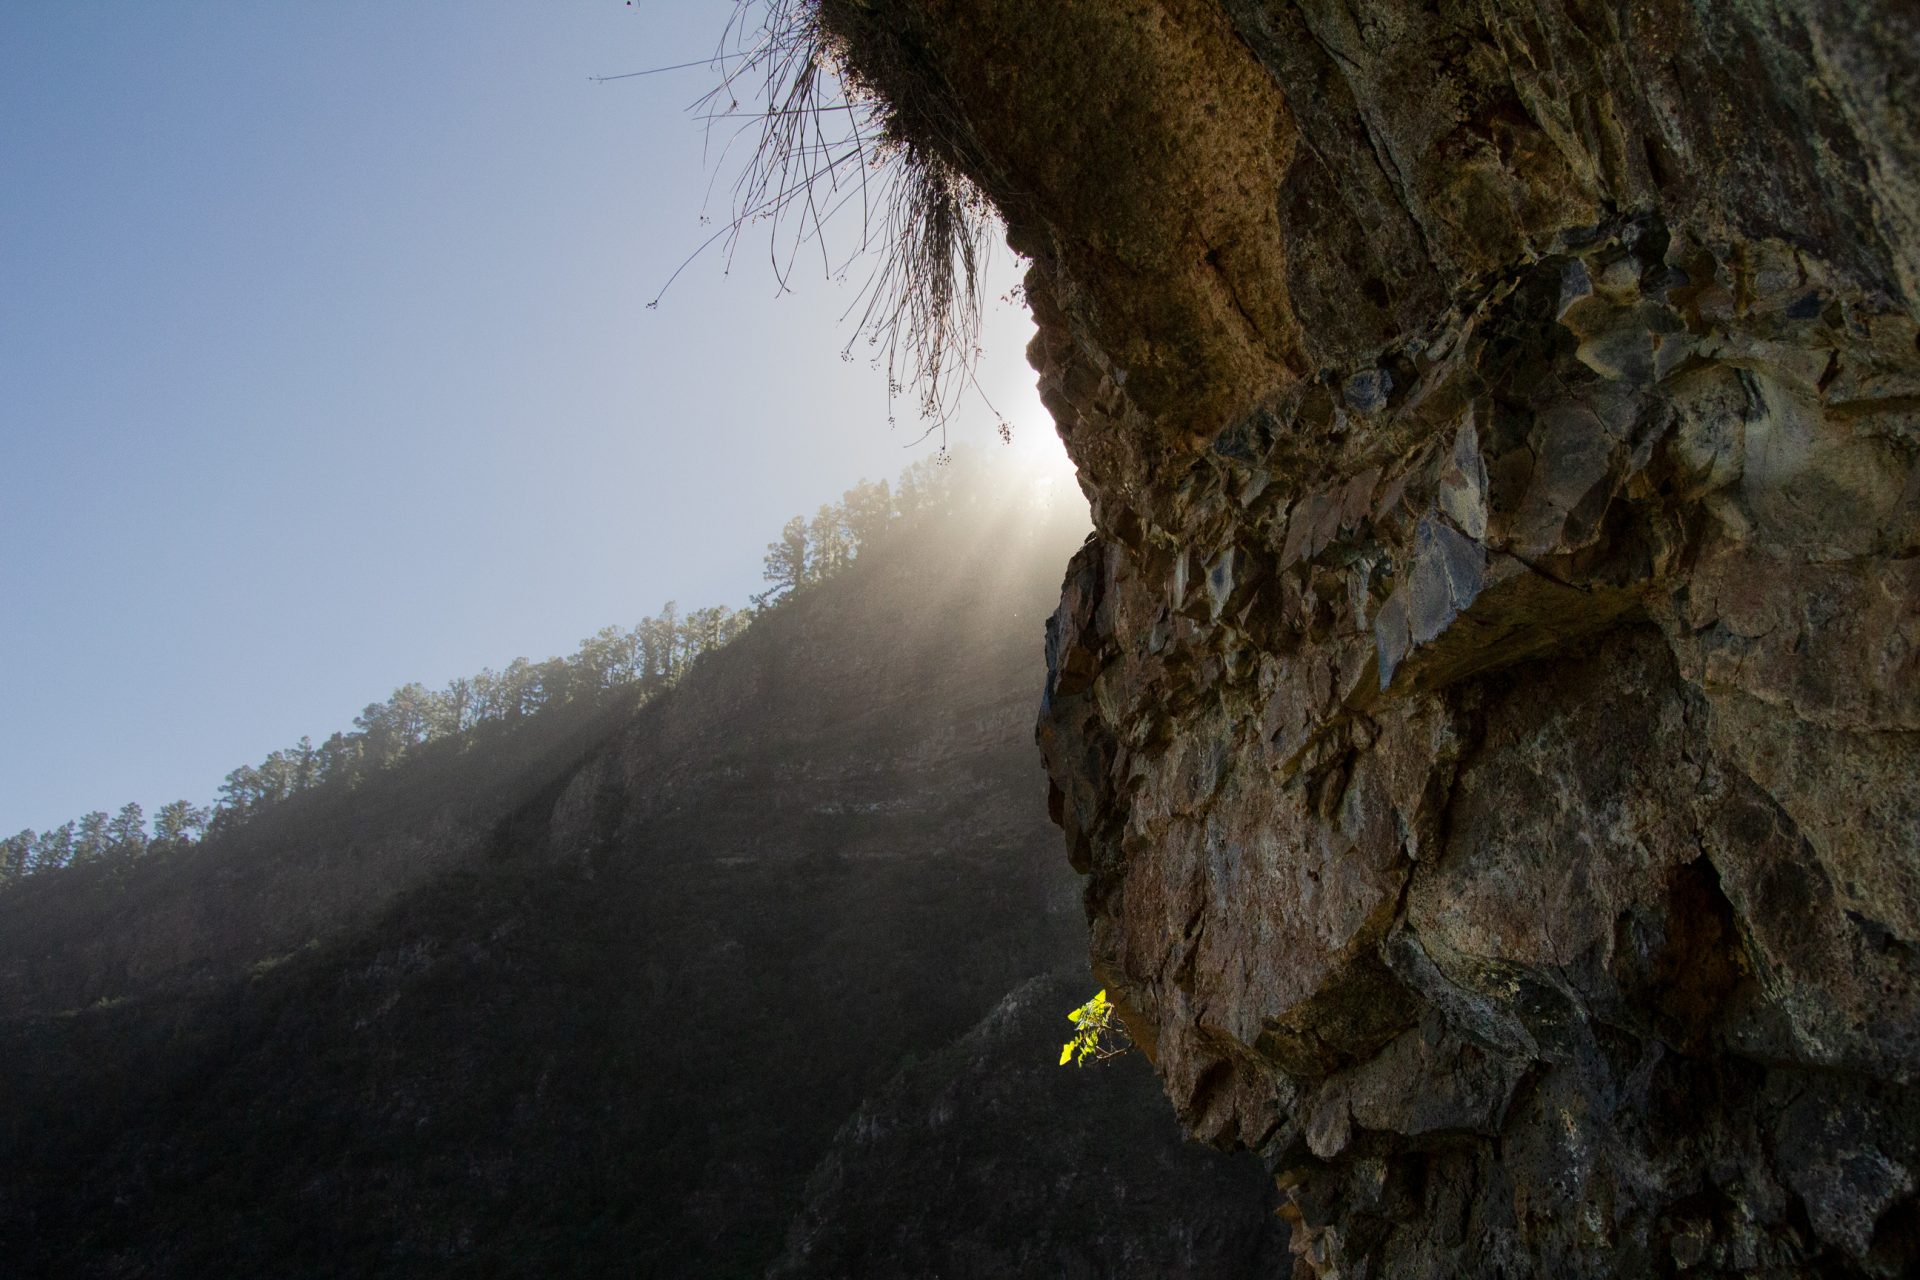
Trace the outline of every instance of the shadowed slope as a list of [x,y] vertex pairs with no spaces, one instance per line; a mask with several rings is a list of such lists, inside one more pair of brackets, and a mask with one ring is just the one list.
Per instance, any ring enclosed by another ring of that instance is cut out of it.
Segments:
[[[506,764],[474,751],[439,766],[396,770],[386,808],[310,813],[307,831],[365,824],[361,860],[409,859],[419,830],[444,832],[432,863],[373,910],[338,910],[310,947],[275,916],[288,889],[231,898],[216,962],[188,954],[167,979],[143,981],[66,939],[15,961],[18,989],[38,994],[0,1025],[11,1100],[0,1120],[0,1158],[15,1175],[0,1194],[0,1247],[21,1275],[754,1275],[779,1254],[812,1172],[850,1116],[907,1062],[937,1057],[1025,982],[1049,973],[1063,1012],[1086,993],[1081,913],[1072,877],[1050,855],[1043,778],[1028,742],[1041,623],[1076,527],[978,513],[919,525],[837,579],[779,608],[645,709],[576,728]],[[1056,1222],[1005,1222],[997,1229],[1080,1249],[1114,1275],[1156,1275],[1196,1234],[1177,1225],[1183,1201],[1256,1222],[1266,1194],[1259,1172],[1182,1148],[1168,1126],[1094,1160],[1109,1208],[1079,1195]],[[288,816],[288,841],[209,846],[187,872],[212,884],[326,882],[338,853],[298,866],[300,829]],[[124,879],[67,877],[51,921],[143,920],[142,906],[185,894],[158,875]],[[1057,1087],[995,1101],[987,1141],[1059,1151]],[[829,1214],[837,1239],[881,1230],[869,1253],[910,1275],[925,1252],[887,1253],[886,1222],[841,1196]],[[1052,1073],[1050,1045],[1029,1037],[965,1051],[1018,1082],[1034,1061]],[[1244,1274],[1260,1242],[1246,1231],[1200,1242],[1208,1275]],[[968,1108],[921,1144],[933,1178],[949,1159],[972,1160]],[[916,1231],[963,1237],[967,1205],[928,1198]],[[1074,1074],[1093,1089],[1134,1091],[1143,1115],[1156,1106],[1146,1078]],[[106,1004],[52,1014],[47,992],[84,992]],[[1026,1202],[1047,1213],[1048,1189],[1033,1187]],[[1009,1151],[1007,1169],[1049,1167]]]

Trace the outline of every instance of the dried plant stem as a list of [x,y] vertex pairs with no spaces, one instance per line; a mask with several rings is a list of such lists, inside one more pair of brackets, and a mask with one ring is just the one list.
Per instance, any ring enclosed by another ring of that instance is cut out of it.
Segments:
[[[942,432],[966,390],[980,391],[974,373],[980,353],[981,289],[999,220],[989,201],[940,153],[904,135],[886,105],[850,74],[834,38],[821,24],[818,0],[737,0],[711,64],[721,79],[692,106],[723,169],[734,145],[744,140],[753,148],[732,183],[729,218],[687,261],[719,243],[729,268],[748,231],[765,223],[770,266],[783,292],[806,252],[827,276],[840,279],[861,257],[872,256],[874,267],[847,314],[860,316],[843,358],[864,340],[887,375],[889,400],[911,387],[928,432]],[[845,222],[843,261],[835,262],[827,227]]]

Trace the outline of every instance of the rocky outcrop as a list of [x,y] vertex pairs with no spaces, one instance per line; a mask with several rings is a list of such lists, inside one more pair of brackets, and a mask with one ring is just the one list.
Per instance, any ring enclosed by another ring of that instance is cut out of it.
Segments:
[[1094,502],[1098,535],[1075,557],[1048,640],[1049,688],[1039,731],[1074,866],[1086,875],[1093,957],[1192,1133],[1263,1152],[1288,1195],[1300,1275],[1912,1274],[1920,1262],[1920,770],[1920,10],[1889,0],[1681,3],[1150,0],[1113,4],[825,3],[855,65],[899,110],[902,130],[948,151],[998,202],[1030,269],[1040,385]]

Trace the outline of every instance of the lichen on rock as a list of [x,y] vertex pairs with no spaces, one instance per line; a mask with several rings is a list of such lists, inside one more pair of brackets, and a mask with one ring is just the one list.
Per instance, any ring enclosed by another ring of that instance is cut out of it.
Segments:
[[1127,4],[847,3],[824,6],[860,54],[891,41],[874,83],[907,116],[959,123],[927,133],[997,201],[1030,268],[1040,386],[1094,503],[1097,534],[1073,561],[1048,636],[1049,683],[1039,733],[1071,859],[1086,876],[1094,964],[1194,1135],[1263,1152],[1286,1191],[1299,1273],[1326,1277],[1722,1273],[1910,1275],[1920,1260],[1920,706],[1920,10],[1889,0],[1737,2],[1130,0]]

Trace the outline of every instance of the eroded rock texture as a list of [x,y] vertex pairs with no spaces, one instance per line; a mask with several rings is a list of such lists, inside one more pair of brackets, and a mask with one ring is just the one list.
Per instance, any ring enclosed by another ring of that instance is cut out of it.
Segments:
[[1098,533],[1073,561],[1050,637],[1041,739],[1073,861],[1086,876],[1093,954],[1192,1133],[1264,1152],[1288,1196],[1302,1276],[1913,1274],[1920,1269],[1920,706],[1920,162],[1920,11],[1905,0],[1375,0],[1149,0],[1039,5],[1023,0],[826,4],[870,80],[989,190],[1028,255],[1042,388],[1094,501]]

